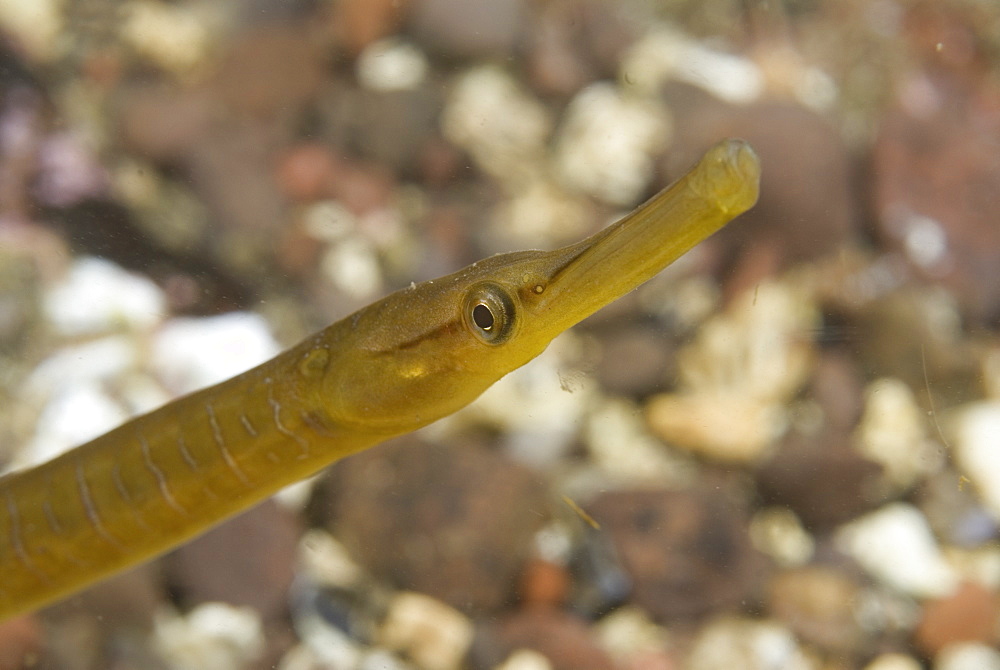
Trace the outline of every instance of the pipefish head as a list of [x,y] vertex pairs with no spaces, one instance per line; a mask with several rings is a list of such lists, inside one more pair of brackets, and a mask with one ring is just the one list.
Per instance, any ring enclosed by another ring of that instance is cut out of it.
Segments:
[[343,345],[324,378],[324,397],[334,419],[385,436],[409,431],[449,414],[470,402],[501,377],[537,356],[555,336],[644,282],[682,254],[756,202],[760,166],[751,148],[740,140],[727,140],[713,147],[689,173],[623,219],[579,243],[552,251],[525,251],[493,256],[448,276],[396,292],[362,310],[342,322]]

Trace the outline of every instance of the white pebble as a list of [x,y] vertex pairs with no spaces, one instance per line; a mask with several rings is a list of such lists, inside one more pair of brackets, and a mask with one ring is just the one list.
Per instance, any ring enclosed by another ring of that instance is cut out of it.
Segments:
[[157,333],[152,344],[151,366],[167,387],[177,394],[187,393],[224,380],[241,373],[275,356],[280,349],[263,317],[252,313],[235,312],[218,316],[202,318],[176,318],[167,322]]
[[790,631],[776,622],[733,618],[724,618],[708,625],[700,632],[688,657],[684,667],[690,670],[731,670],[736,667],[745,670],[818,670],[819,664],[801,649]]
[[415,89],[421,85],[425,78],[428,70],[428,62],[424,54],[414,45],[396,38],[386,38],[372,43],[363,50],[357,60],[357,72],[359,83],[366,88],[377,91],[394,91]]
[[994,400],[968,404],[958,409],[949,423],[955,441],[954,448],[958,465],[975,486],[981,498],[996,519],[1000,520],[1000,400]]
[[30,57],[42,61],[49,61],[58,56],[64,46],[59,43],[63,28],[63,0],[4,0],[0,5],[0,24],[19,45],[25,49]]
[[657,93],[665,81],[674,80],[685,82],[701,88],[728,102],[746,104],[760,97],[764,89],[764,77],[759,67],[749,59],[707,47],[698,41],[666,26],[662,26],[652,31],[632,46],[623,58],[621,69],[623,80],[645,92]]
[[806,564],[812,557],[815,546],[813,538],[802,526],[796,514],[786,507],[771,507],[758,511],[751,520],[749,531],[751,540],[757,549],[769,555],[783,566],[798,566]]
[[170,4],[148,0],[135,0],[125,5],[121,33],[124,40],[140,53],[159,65],[178,74],[185,74],[200,64],[207,52],[212,39],[212,31],[203,16],[192,10],[193,3]]
[[46,316],[60,334],[74,336],[104,333],[125,327],[131,329],[142,329],[155,325],[163,318],[166,310],[165,297],[158,287],[149,279],[126,271],[111,262],[98,258],[84,257],[75,261],[66,277],[46,293],[43,303]]
[[721,461],[742,463],[753,462],[765,458],[788,426],[788,405],[809,374],[813,352],[812,334],[815,328],[817,315],[808,282],[791,279],[760,283],[734,301],[724,313],[714,316],[702,325],[695,341],[685,346],[678,355],[680,382],[678,392],[654,396],[646,407],[651,431],[668,443]]
[[262,625],[259,615],[250,608],[241,608],[219,603],[207,603],[198,606],[184,617],[160,611],[155,618],[154,644],[169,666],[177,670],[186,670],[192,668],[211,668],[215,670],[238,670],[256,659],[264,649]]
[[925,414],[918,405],[911,389],[903,381],[893,378],[882,378],[871,383],[866,390],[864,414],[859,426],[857,436],[858,449],[865,455],[883,466],[887,476],[897,490],[909,488],[926,475],[940,468],[942,460],[934,442],[928,439]]
[[551,670],[552,666],[547,657],[536,651],[526,649],[522,649],[514,652],[501,664],[495,670]]
[[377,637],[383,646],[398,652],[411,659],[424,670],[458,670],[472,640],[473,632],[472,623],[462,614],[453,608],[431,597],[413,592],[403,592],[396,595],[389,605],[388,612]]
[[919,661],[908,655],[897,653],[886,653],[878,656],[865,666],[864,670],[921,670],[922,666]]
[[602,82],[587,87],[571,101],[557,141],[555,162],[560,174],[568,185],[611,204],[622,206],[634,205],[650,181],[654,170],[653,156],[666,145],[673,130],[668,110],[653,98],[625,95],[610,83]]
[[526,91],[510,74],[496,66],[483,66],[471,70],[460,77],[453,89],[442,115],[443,132],[447,138],[470,153],[482,169],[501,180],[523,180],[538,177],[537,169],[531,170],[544,154],[544,146],[551,128],[551,122],[544,105]]
[[674,451],[669,450],[646,430],[641,413],[631,402],[617,397],[594,403],[586,414],[585,442],[596,465],[615,482],[620,484],[656,486],[682,485],[691,481],[697,471],[692,463]]
[[958,577],[944,557],[925,518],[917,508],[904,503],[893,503],[848,524],[838,531],[836,539],[839,546],[875,577],[889,586],[909,595],[922,598],[945,596],[955,589]]
[[955,643],[946,647],[937,655],[934,665],[934,670],[1000,670],[1000,651],[993,647],[980,643]]

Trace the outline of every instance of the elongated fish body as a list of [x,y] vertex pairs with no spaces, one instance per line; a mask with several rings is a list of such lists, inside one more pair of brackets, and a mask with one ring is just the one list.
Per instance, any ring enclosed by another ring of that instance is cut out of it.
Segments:
[[739,140],[727,140],[712,148],[689,173],[622,220],[575,245],[548,252],[529,251],[493,256],[451,275],[398,291],[325,329],[253,370],[165,405],[44,464],[0,478],[0,620],[43,605],[176,546],[340,458],[441,418],[469,403],[496,380],[535,357],[558,334],[645,281],[710,234],[753,205],[758,194],[759,164],[750,147]]

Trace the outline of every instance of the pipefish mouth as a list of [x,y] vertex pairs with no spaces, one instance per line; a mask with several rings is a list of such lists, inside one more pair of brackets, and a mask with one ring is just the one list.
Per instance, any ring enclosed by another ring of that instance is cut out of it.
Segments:
[[667,265],[753,205],[758,198],[760,167],[754,151],[742,140],[726,140],[711,148],[687,174],[619,221],[576,244],[552,251],[523,251],[493,256],[447,276],[397,291],[317,333],[269,361],[231,379],[176,400],[37,467],[0,478],[0,620],[35,609],[172,548],[340,458],[435,421],[468,404],[501,377],[537,356],[555,336],[654,276]]

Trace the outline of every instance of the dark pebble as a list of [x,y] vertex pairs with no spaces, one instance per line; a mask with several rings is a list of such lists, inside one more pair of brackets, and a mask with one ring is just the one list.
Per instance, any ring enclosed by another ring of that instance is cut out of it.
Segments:
[[603,332],[601,355],[596,374],[603,387],[611,393],[635,397],[645,396],[664,388],[665,381],[673,377],[675,352],[661,330],[641,325],[626,326]]
[[762,501],[766,504],[786,506],[796,513],[808,529],[816,531],[827,530],[875,507],[883,501],[877,493],[882,474],[881,466],[865,458],[852,448],[850,433],[835,429],[827,429],[816,435],[805,436],[797,432],[790,433],[770,459],[763,463],[757,470],[756,477]]
[[523,0],[412,0],[408,22],[409,31],[421,46],[433,55],[451,58],[467,58],[472,59],[488,57],[499,58],[512,56],[522,33],[527,16],[527,3]]
[[493,612],[511,601],[523,563],[531,553],[533,537],[548,516],[548,502],[542,483],[530,472],[497,453],[474,443],[457,446],[425,444],[410,438],[393,441],[335,464],[325,487],[329,508],[322,510],[334,535],[341,540],[360,564],[400,588],[429,594],[469,614]]
[[238,516],[169,554],[165,560],[167,578],[172,590],[186,607],[193,607],[204,602],[219,601],[238,606],[250,606],[259,611],[265,620],[273,620],[283,616],[288,607],[288,595],[293,576],[299,529],[295,516],[270,500]]
[[631,601],[649,612],[660,621],[689,623],[715,612],[737,608],[753,595],[765,565],[761,556],[752,548],[746,530],[746,520],[731,497],[715,487],[697,491],[626,491],[603,494],[586,508],[611,537],[625,569],[633,581]]

